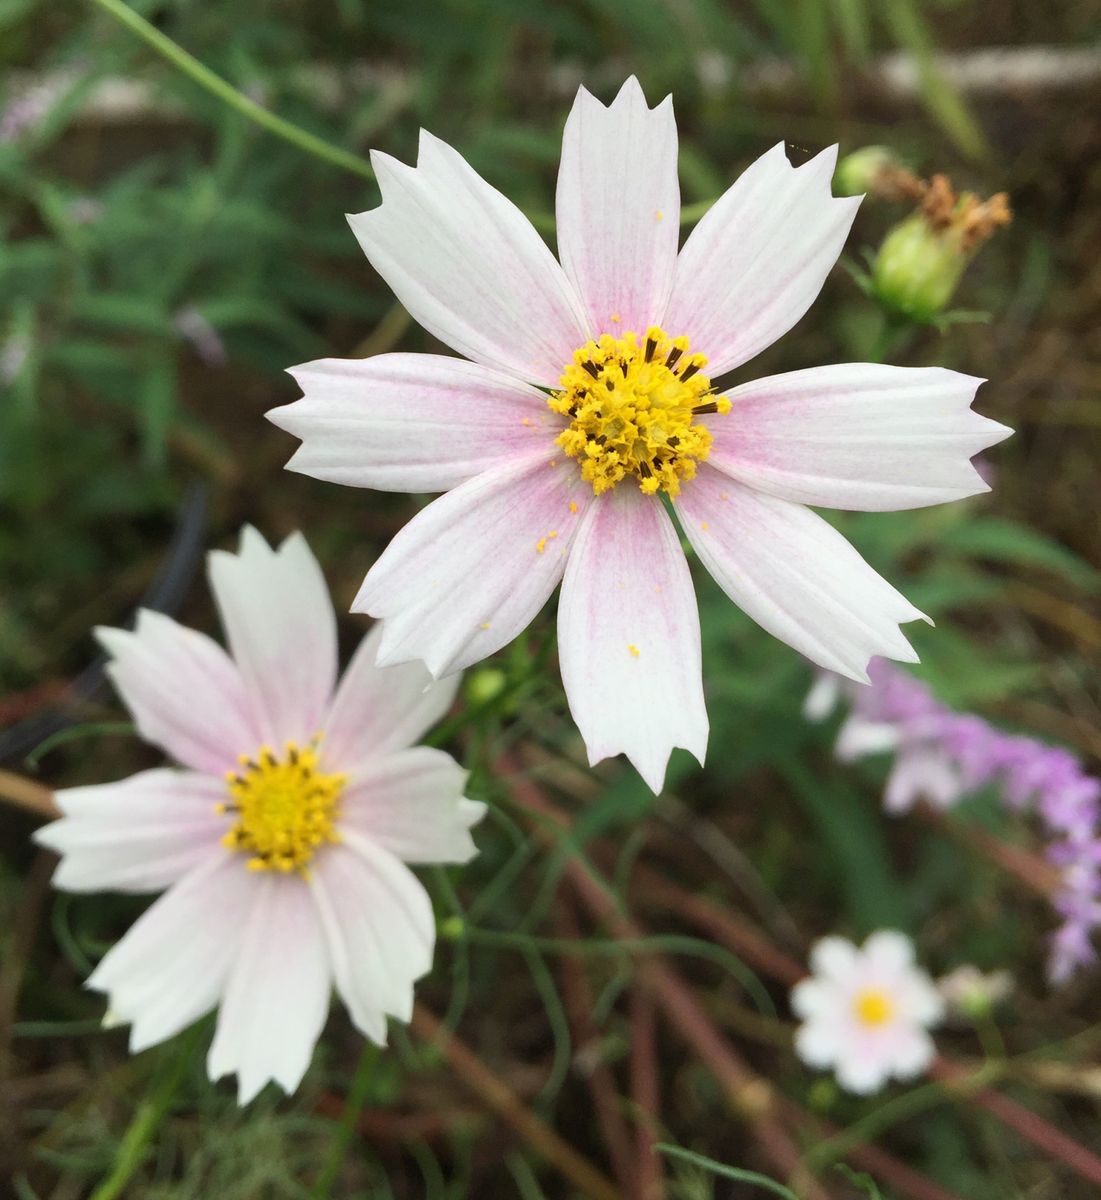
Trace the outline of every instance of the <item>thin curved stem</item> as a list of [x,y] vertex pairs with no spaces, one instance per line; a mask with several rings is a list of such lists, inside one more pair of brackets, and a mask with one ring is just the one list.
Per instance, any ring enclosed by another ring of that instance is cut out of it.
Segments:
[[120,0],[91,0],[130,30],[201,87],[263,128],[319,159],[371,180],[376,177],[369,162],[360,156],[336,146],[271,112],[238,90]]

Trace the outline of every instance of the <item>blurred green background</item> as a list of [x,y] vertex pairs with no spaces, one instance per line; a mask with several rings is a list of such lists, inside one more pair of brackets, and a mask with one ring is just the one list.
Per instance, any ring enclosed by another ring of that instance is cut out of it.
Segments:
[[[606,101],[635,72],[652,103],[674,92],[685,203],[713,200],[748,162],[781,139],[797,164],[827,145],[886,145],[919,174],[946,172],[960,189],[1009,193],[1015,216],[970,265],[952,305],[975,319],[906,328],[890,341],[890,362],[943,365],[989,378],[976,407],[1019,432],[988,456],[994,495],[919,513],[845,517],[843,530],[938,626],[912,630],[924,673],[945,700],[1097,757],[1100,752],[1097,480],[1101,457],[1101,14],[1098,3],[991,4],[977,0],[533,0],[409,3],[141,2],[133,8],[257,104],[356,154],[374,146],[410,162],[422,124],[451,143],[553,236],[553,195],[561,126],[580,82]],[[298,394],[284,368],[309,358],[439,348],[405,316],[363,258],[342,216],[377,204],[375,184],[271,134],[198,86],[93,4],[0,0],[0,739],[7,767],[55,786],[115,778],[156,759],[131,738],[89,731],[121,714],[96,677],[92,625],[125,624],[142,601],[213,630],[201,554],[252,521],[271,539],[301,527],[321,559],[342,612],[375,556],[416,507],[413,499],[332,487],[281,470],[295,443],[262,416]],[[442,914],[469,903],[486,927],[555,934],[560,863],[511,822],[493,763],[516,746],[583,815],[577,845],[608,838],[631,856],[654,844],[672,874],[761,921],[786,948],[836,928],[858,935],[887,923],[918,933],[930,968],[1011,966],[1022,992],[999,1034],[1016,1054],[1050,1045],[1082,1075],[1072,1088],[1017,1081],[1030,1105],[1084,1140],[1101,1146],[1097,1084],[1085,1083],[1096,1019],[1096,975],[1051,995],[1041,979],[1049,910],[943,834],[879,813],[882,764],[843,769],[830,759],[830,734],[799,719],[807,667],[742,616],[698,572],[712,736],[707,772],[679,754],[657,803],[623,763],[606,764],[591,787],[561,764],[584,761],[554,673],[516,689],[454,744],[502,816],[479,836],[484,855],[463,874],[432,880]],[[346,1017],[335,1012],[312,1074],[293,1101],[270,1092],[246,1113],[190,1068],[154,1140],[100,1197],[567,1196],[575,1193],[478,1109],[432,1051],[401,1036],[368,1081],[373,1135],[344,1147],[335,1122],[359,1049]],[[87,968],[139,909],[131,898],[53,898],[27,841],[31,818],[3,810],[0,1087],[9,1108],[0,1150],[19,1197],[80,1197],[105,1184],[136,1119],[154,1106],[172,1047],[127,1059],[124,1034],[99,1032],[100,1001],[78,990]],[[541,1116],[599,1161],[602,1153],[551,957],[459,942],[442,946],[425,992]],[[1096,1196],[985,1115],[942,1097],[919,1118],[883,1120],[886,1145],[968,1200]],[[861,269],[908,207],[870,198],[820,301],[791,334],[740,372],[744,377],[866,357],[883,342],[884,312],[858,285]],[[714,1083],[662,1036],[667,1140],[762,1168]],[[819,1086],[782,1045],[739,1031],[759,1071],[843,1125],[877,1111]],[[590,962],[600,1046],[614,1065],[627,1053],[622,961]],[[690,961],[684,968],[717,1013],[744,994],[730,972]],[[518,678],[554,621],[549,614],[487,669]],[[975,800],[968,816],[1012,840],[1033,834],[988,796]],[[671,1165],[670,1197],[711,1196],[708,1178]],[[955,1033],[963,1056],[985,1051],[973,1029]],[[467,684],[485,697],[499,678],[481,672]],[[731,1184],[714,1184],[716,1197],[755,1194]],[[349,648],[364,626],[343,620]]]

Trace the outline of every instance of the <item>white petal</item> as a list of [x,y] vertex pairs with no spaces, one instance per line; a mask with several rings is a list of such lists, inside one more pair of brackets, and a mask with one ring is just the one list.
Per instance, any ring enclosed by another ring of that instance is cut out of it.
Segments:
[[53,877],[54,886],[69,891],[111,890],[145,892],[161,891],[219,851],[219,843],[228,828],[226,817],[215,810],[227,797],[225,782],[211,776],[164,769],[144,771],[118,783],[63,789],[54,795],[64,817],[36,831],[34,840],[64,856]]
[[842,1088],[855,1094],[868,1095],[881,1089],[890,1077],[890,1064],[881,1060],[880,1056],[873,1054],[855,1055],[844,1050],[838,1053],[835,1069],[837,1081]]
[[935,1045],[928,1033],[922,1029],[907,1029],[894,1040],[890,1066],[892,1075],[899,1080],[910,1080],[924,1073],[935,1057]]
[[436,682],[420,661],[384,667],[378,666],[376,660],[383,633],[383,623],[377,621],[362,641],[344,673],[324,725],[324,747],[327,759],[335,769],[353,774],[372,765],[380,757],[412,746],[450,709],[462,677],[456,673]]
[[898,1003],[900,1011],[906,1020],[926,1026],[932,1026],[941,1022],[945,1014],[945,998],[930,978],[923,971],[912,971],[898,987]]
[[240,673],[222,649],[205,635],[184,627],[160,613],[141,610],[134,632],[104,627],[96,628],[97,639],[112,658],[106,670],[135,720],[140,736],[162,748],[181,764],[216,776],[235,766],[239,755],[253,746],[258,735]]
[[310,882],[321,916],[336,986],[358,1029],[381,1046],[386,1040],[386,1013],[408,1022],[413,1008],[413,984],[431,969],[435,932],[430,898],[416,877],[387,851],[373,845],[369,839],[348,830],[342,844],[330,847],[316,859],[317,865]]
[[218,1001],[238,949],[243,924],[257,881],[255,875],[245,870],[241,858],[220,852],[175,884],[151,906],[102,960],[87,982],[88,987],[107,993],[109,1010],[123,1022],[132,1023],[130,1046],[133,1053],[171,1037],[210,1010]]
[[308,887],[299,876],[264,873],[257,883],[218,1016],[217,1026],[206,1064],[212,1082],[229,1073],[237,1073],[239,1104],[247,1104],[269,1080],[277,1082],[288,1094],[295,1090],[305,1073],[328,1012],[331,974],[320,918]]
[[950,501],[990,490],[970,461],[973,456],[1010,435],[1011,430],[970,410],[980,379],[939,368],[909,368],[875,364],[845,364],[804,370],[754,381],[727,393],[732,405],[730,413],[708,420],[714,439],[708,463],[739,481],[788,500],[825,507],[879,511],[913,508]]
[[811,721],[818,722],[824,720],[833,713],[841,699],[842,693],[842,681],[838,676],[830,672],[816,672],[813,683],[804,700],[802,710],[804,717]]
[[884,795],[884,806],[887,811],[895,814],[907,811],[920,799],[926,799],[939,808],[947,808],[961,796],[963,790],[959,771],[944,752],[931,748],[915,748],[906,751],[897,758],[888,778]]
[[385,619],[378,661],[385,665],[419,659],[437,676],[462,669],[501,648],[523,630],[547,601],[561,577],[577,524],[594,495],[570,459],[542,456],[488,471],[431,503],[400,531],[369,573],[352,609]]
[[[303,742],[317,733],[335,684],[337,668],[336,622],[330,597],[320,567],[301,534],[292,534],[274,551],[254,528],[244,528],[238,554],[214,550],[208,558],[210,582],[235,661],[240,668],[262,738],[278,752],[289,741]],[[244,746],[238,752],[252,752],[256,747]]]
[[354,829],[406,863],[466,863],[478,853],[468,828],[485,813],[485,805],[462,799],[468,774],[449,754],[434,748],[416,747],[377,759],[374,763],[361,766],[352,777],[341,798],[340,827]]
[[828,936],[817,941],[811,949],[809,960],[812,972],[825,978],[843,984],[848,984],[853,978],[857,963],[857,949],[853,943],[839,936]]
[[372,152],[371,158],[382,193],[381,206],[347,218],[365,254],[415,320],[436,337],[475,362],[505,370],[528,382],[555,385],[574,350],[589,338],[579,302],[562,269],[531,224],[514,204],[484,181],[454,149],[422,129],[417,166],[411,168],[384,154]]
[[863,944],[862,951],[864,958],[877,969],[896,976],[911,969],[914,962],[914,946],[910,938],[900,932],[892,930],[880,930],[870,935]]
[[657,497],[645,496],[628,483],[597,499],[581,526],[567,566],[558,612],[561,672],[571,712],[586,743],[590,765],[617,753],[625,753],[655,793],[661,790],[669,756],[676,745],[688,749],[702,764],[706,750],[708,721],[703,699],[699,620],[690,572],[674,528]]
[[800,981],[791,990],[791,1007],[796,1016],[805,1021],[833,1018],[847,1001],[846,997],[833,980],[822,979],[811,976]]
[[830,1067],[837,1060],[842,1044],[835,1025],[831,1022],[823,1021],[808,1021],[797,1029],[795,1037],[795,1051],[800,1060],[809,1066],[816,1068]]
[[606,107],[581,87],[564,129],[556,202],[559,254],[566,273],[584,302],[593,333],[633,331],[641,333],[662,319],[673,281],[679,237],[680,194],[677,173],[677,131],[670,96],[651,111],[636,77],[629,77],[610,106]]
[[703,217],[682,248],[664,326],[673,335],[688,335],[692,350],[708,355],[707,375],[717,377],[748,360],[793,327],[815,299],[847,236],[861,198],[831,198],[830,187],[838,148],[831,147],[797,169],[789,165],[781,142],[753,163]]
[[465,360],[434,355],[393,353],[362,360],[323,359],[290,369],[305,394],[302,400],[268,412],[267,418],[303,441],[286,466],[309,476],[343,484],[402,492],[444,492],[491,466],[516,457],[549,450],[562,421],[549,411],[544,393],[503,373]]
[[846,718],[840,728],[835,746],[836,757],[843,762],[852,762],[866,756],[892,751],[898,748],[901,738],[899,728],[891,723],[873,721],[854,715]]
[[754,620],[822,667],[867,683],[867,662],[875,654],[910,662],[917,657],[897,625],[924,616],[885,580],[873,571],[841,534],[807,508],[743,487],[703,464],[696,478],[684,488],[676,504],[685,530],[701,560],[726,593]]

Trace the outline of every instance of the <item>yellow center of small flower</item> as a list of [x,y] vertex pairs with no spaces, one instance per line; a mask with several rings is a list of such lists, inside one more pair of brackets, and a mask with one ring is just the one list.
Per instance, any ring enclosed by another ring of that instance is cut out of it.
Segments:
[[854,1006],[858,1020],[864,1025],[873,1027],[882,1025],[894,1016],[895,1006],[891,998],[883,989],[870,988],[860,992],[855,999]]
[[240,756],[241,770],[226,775],[230,800],[218,806],[219,811],[236,815],[236,823],[221,841],[230,849],[251,855],[246,864],[249,870],[295,871],[307,877],[309,864],[319,846],[341,840],[335,824],[339,817],[338,802],[347,777],[321,772],[316,740],[303,747],[288,742],[284,756],[278,758],[269,747],[262,747],[256,757]]
[[673,498],[679,493],[681,481],[694,478],[697,463],[708,458],[713,435],[696,417],[730,411],[730,400],[712,396],[709,379],[700,373],[708,361],[702,354],[690,354],[687,337],[670,338],[662,329],[652,326],[641,340],[633,331],[616,338],[608,333],[578,349],[561,377],[561,390],[549,395],[548,406],[571,421],[555,441],[565,452],[579,461],[582,478],[591,483],[596,496],[608,491],[629,475],[636,477],[643,492],[651,495],[662,489]]

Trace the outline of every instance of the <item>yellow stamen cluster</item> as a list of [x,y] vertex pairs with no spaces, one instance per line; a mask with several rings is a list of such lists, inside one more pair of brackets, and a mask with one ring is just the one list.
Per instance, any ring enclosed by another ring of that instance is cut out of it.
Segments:
[[242,754],[240,771],[226,773],[230,801],[218,806],[218,811],[235,814],[236,823],[221,841],[230,849],[252,855],[245,864],[249,870],[308,873],[309,864],[319,846],[341,840],[335,824],[339,817],[338,802],[346,780],[344,775],[321,773],[316,739],[304,747],[288,742],[284,756],[279,758],[265,745],[254,759]]
[[854,1001],[854,1008],[858,1019],[862,1024],[872,1027],[884,1024],[893,1017],[895,1010],[894,1002],[884,990],[877,988],[869,988],[859,992]]
[[681,481],[694,478],[697,463],[708,458],[713,435],[696,417],[730,411],[730,400],[712,396],[709,379],[700,372],[708,361],[702,354],[690,354],[687,337],[670,338],[662,329],[652,326],[641,340],[633,331],[616,338],[608,333],[578,349],[561,377],[561,390],[549,395],[550,409],[568,418],[570,423],[555,441],[566,453],[579,461],[582,478],[590,482],[597,496],[613,488],[628,475],[636,477],[643,492],[651,495],[662,489],[673,498],[679,493]]

